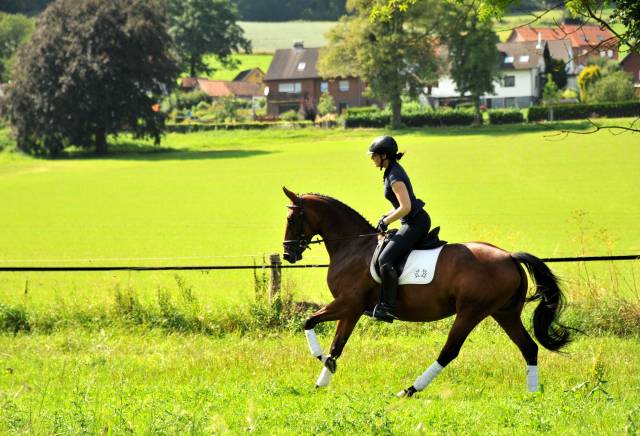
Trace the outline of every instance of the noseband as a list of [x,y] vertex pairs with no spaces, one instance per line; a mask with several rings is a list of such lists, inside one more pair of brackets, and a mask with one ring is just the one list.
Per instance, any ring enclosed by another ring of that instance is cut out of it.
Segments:
[[[304,213],[303,202],[303,198],[302,194],[299,194],[299,205],[287,205],[288,208],[293,209],[298,209],[300,217],[299,223],[300,221],[299,229],[300,227],[299,235],[298,239],[292,240],[287,240],[283,241],[283,247],[287,250],[296,253],[301,254],[305,249],[309,248],[309,242],[306,238],[304,227],[304,220],[309,224],[313,231],[315,231],[313,226],[310,222],[307,217]],[[293,246],[290,244],[295,244]]]

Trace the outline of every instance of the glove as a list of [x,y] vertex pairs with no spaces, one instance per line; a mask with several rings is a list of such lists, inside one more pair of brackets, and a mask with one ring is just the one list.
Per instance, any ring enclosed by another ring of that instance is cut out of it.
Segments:
[[386,215],[383,215],[381,219],[379,220],[377,228],[380,232],[386,232],[388,228],[388,225],[384,223],[384,219],[386,218]]

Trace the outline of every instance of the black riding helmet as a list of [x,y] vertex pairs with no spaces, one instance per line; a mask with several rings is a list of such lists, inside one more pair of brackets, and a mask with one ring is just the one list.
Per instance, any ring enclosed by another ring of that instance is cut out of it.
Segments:
[[387,135],[383,135],[375,139],[371,144],[368,152],[367,153],[368,155],[373,154],[386,154],[392,156],[398,153],[398,147],[396,141],[392,137]]

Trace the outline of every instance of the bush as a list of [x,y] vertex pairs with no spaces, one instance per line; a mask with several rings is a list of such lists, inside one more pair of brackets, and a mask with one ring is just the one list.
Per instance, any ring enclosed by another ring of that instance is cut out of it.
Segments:
[[[429,126],[433,127],[448,126],[462,126],[471,125],[475,120],[475,111],[471,110],[460,110],[456,109],[447,111],[433,110],[411,113],[402,112],[402,123],[408,127],[422,127]],[[392,116],[391,112],[386,111],[384,112],[372,112],[356,114],[351,114],[347,113],[346,124],[347,127],[383,127],[390,124]]]
[[196,107],[197,111],[205,111],[210,109],[211,107],[211,105],[205,101],[202,101],[198,103]]
[[635,99],[634,87],[632,74],[622,71],[618,71],[602,78],[593,84],[588,89],[586,99],[586,103],[605,103],[631,101]]
[[225,123],[206,124],[202,123],[191,123],[190,127],[187,123],[173,124],[166,124],[166,131],[170,133],[188,133],[191,127],[191,132],[208,131],[220,129],[223,130],[259,130],[273,128],[303,128],[314,125],[314,123],[310,121],[299,121],[295,122],[282,121],[278,122],[246,123],[225,124]]
[[359,108],[353,108],[347,109],[347,115],[353,114],[370,113],[379,113],[380,109],[376,107],[361,107]]
[[304,120],[309,120],[314,121],[317,115],[317,102],[312,96],[308,95],[300,101],[300,112]]
[[509,124],[516,123],[520,123],[524,122],[524,117],[522,113],[517,109],[498,109],[494,110],[488,110],[489,120],[490,124],[494,125]]
[[197,106],[202,102],[206,102],[207,104],[211,104],[213,100],[205,91],[201,91],[186,93],[179,91],[175,91],[164,99],[161,104],[161,108],[163,112],[170,112],[174,110],[189,110],[193,106]]
[[300,115],[298,111],[294,110],[290,110],[280,115],[280,119],[284,121],[299,121],[300,119]]
[[[640,102],[636,101],[616,103],[588,104],[557,105],[553,107],[553,117],[556,121],[561,120],[584,119],[594,116],[605,117],[635,117],[640,116]],[[540,121],[547,120],[549,107],[529,107],[528,118],[528,122]]]

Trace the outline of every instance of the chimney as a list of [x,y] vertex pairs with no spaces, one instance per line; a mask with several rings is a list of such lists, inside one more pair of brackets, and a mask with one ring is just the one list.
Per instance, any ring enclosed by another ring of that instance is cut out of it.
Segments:
[[541,34],[542,33],[538,32],[538,42],[536,46],[536,49],[538,49],[542,48],[541,43]]

